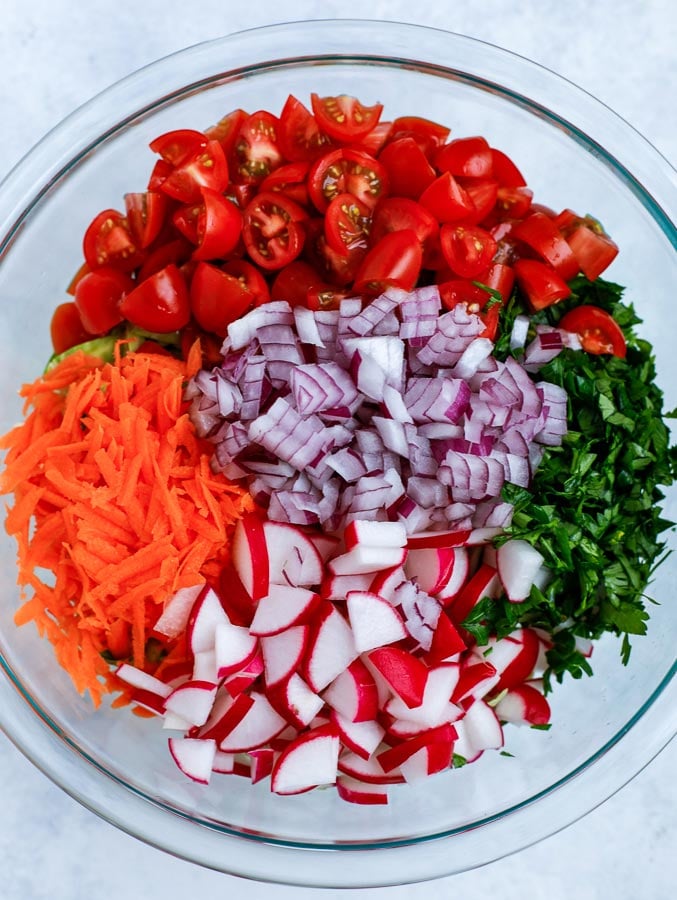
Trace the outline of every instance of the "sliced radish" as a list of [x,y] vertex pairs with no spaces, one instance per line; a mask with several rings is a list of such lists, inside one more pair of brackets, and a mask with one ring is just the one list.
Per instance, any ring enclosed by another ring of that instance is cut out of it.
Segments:
[[410,549],[425,548],[433,548],[456,547],[466,546],[469,539],[472,533],[470,530],[449,530],[447,531],[425,532],[410,534],[407,540],[407,546]]
[[219,680],[218,672],[216,662],[216,655],[214,649],[199,651],[194,654],[194,659],[192,679],[190,680],[211,682],[216,685]]
[[377,756],[378,762],[386,773],[400,766],[418,751],[435,743],[441,743],[447,746],[453,745],[457,735],[455,725],[447,724],[429,730],[381,752]]
[[318,616],[305,661],[305,673],[307,682],[314,691],[319,692],[328,686],[358,655],[352,631],[350,627],[339,611],[331,603],[325,603]]
[[116,670],[116,675],[123,681],[138,689],[152,693],[163,699],[169,696],[172,692],[172,687],[159,679],[147,673],[142,670],[127,663],[122,663]]
[[499,720],[519,725],[544,725],[550,723],[551,711],[547,700],[537,688],[530,684],[522,684],[507,692],[495,706],[494,711]]
[[436,594],[437,598],[446,606],[456,597],[468,579],[470,572],[470,566],[468,550],[464,547],[453,548],[453,563],[449,572],[447,580],[441,587]]
[[268,575],[270,583],[289,584],[299,587],[319,585],[322,579],[323,566],[322,559],[314,543],[305,533],[295,526],[277,522],[265,521],[263,527],[268,556]]
[[252,686],[264,671],[263,657],[260,647],[255,654],[245,667],[227,678],[223,683],[224,689],[229,693],[231,697],[235,697]]
[[340,798],[348,802],[360,805],[386,805],[388,801],[387,787],[383,785],[367,783],[345,775],[338,775],[336,782],[336,789]]
[[383,522],[367,520],[354,520],[346,526],[344,537],[346,550],[349,550],[360,544],[375,548],[383,548],[387,549],[398,548],[404,548],[407,544],[407,534],[405,526],[398,522]]
[[405,562],[404,569],[408,577],[415,581],[424,592],[431,594],[437,594],[449,581],[455,562],[455,548],[410,548]]
[[378,689],[374,678],[363,661],[357,658],[346,669],[339,674],[323,693],[324,701],[343,717],[352,722],[367,722],[376,718],[379,706]]
[[428,675],[428,669],[422,661],[403,649],[392,647],[384,647],[372,651],[367,654],[369,660],[377,669],[392,689],[404,702],[410,708],[419,706],[422,702]]
[[318,552],[323,563],[325,563],[334,556],[338,555],[341,551],[341,540],[338,536],[317,533],[313,533],[308,535],[313,544]]
[[522,628],[515,631],[506,637],[493,643],[493,648],[489,659],[501,677],[496,686],[498,690],[511,689],[527,680],[534,670],[538,660],[540,649],[540,640],[534,631],[528,628]]
[[392,548],[376,548],[360,544],[344,554],[329,561],[328,566],[330,572],[337,575],[373,573],[386,569],[403,565],[407,551],[398,547]]
[[466,738],[475,751],[502,748],[504,741],[503,730],[493,709],[482,700],[477,700],[467,711],[463,721]]
[[243,586],[253,600],[257,600],[264,596],[268,593],[269,580],[269,565],[268,550],[263,521],[255,513],[238,520],[233,537],[231,555],[233,564]]
[[272,687],[288,679],[300,666],[308,647],[310,631],[309,625],[300,625],[289,629],[277,635],[260,638],[260,644],[263,657],[265,681],[268,688]]
[[202,784],[208,784],[210,780],[216,751],[216,741],[197,739],[172,737],[168,739],[168,744],[171,755],[179,769],[192,780]]
[[372,585],[373,577],[372,573],[364,573],[355,575],[329,575],[323,580],[320,593],[323,599],[334,600],[344,600],[348,592],[356,590],[370,590]]
[[497,550],[497,566],[500,579],[507,596],[511,602],[522,602],[528,597],[532,586],[544,561],[543,555],[525,540],[514,539],[508,541]]
[[364,588],[356,588],[370,591],[382,597],[392,603],[395,592],[400,585],[408,579],[402,566],[397,566],[390,569],[380,572],[373,576],[368,576],[371,580],[370,584]]
[[248,694],[240,694],[233,700],[225,691],[219,691],[217,695],[210,715],[200,730],[198,736],[202,738],[214,739],[219,744],[225,739],[242,720],[252,707],[254,702]]
[[274,765],[276,754],[272,747],[253,749],[249,753],[251,760],[251,764],[250,775],[252,784],[255,784],[271,775]]
[[217,749],[216,751],[212,768],[212,772],[216,774],[234,774],[236,765],[236,759],[235,754],[227,754]]
[[186,733],[193,727],[191,723],[174,713],[167,712],[164,717],[162,726],[164,730],[174,730]]
[[354,753],[350,752],[341,756],[338,762],[338,769],[341,773],[367,784],[377,784],[384,785],[404,782],[398,766],[394,767],[387,774],[378,761],[378,750],[384,751],[388,749],[384,743],[370,759],[366,760]]
[[248,629],[241,626],[234,626],[228,622],[219,624],[216,629],[215,638],[215,655],[218,677],[222,678],[242,670],[256,655],[258,648],[258,639],[250,633]]
[[173,639],[179,637],[185,630],[194,604],[203,589],[203,583],[179,589],[165,604],[163,611],[153,628],[153,633],[165,637]]
[[319,595],[305,588],[271,583],[269,594],[259,600],[255,615],[250,626],[251,634],[259,636],[268,636],[277,634],[295,625],[301,624],[309,620],[321,600]]
[[447,614],[443,611],[439,617],[434,631],[430,648],[426,655],[426,661],[430,664],[434,664],[449,660],[466,650],[466,644]]
[[334,784],[337,776],[337,767],[340,744],[338,733],[333,725],[328,725],[302,734],[289,744],[277,760],[273,769],[270,788],[276,793],[286,795],[302,793],[320,785]]
[[361,653],[402,640],[407,637],[407,631],[401,616],[389,602],[376,594],[368,592],[355,591],[348,593],[346,598],[349,618],[357,651]]
[[421,748],[401,763],[400,769],[405,780],[409,784],[416,783],[433,775],[449,769],[452,761],[453,747],[453,741],[433,743]]
[[265,695],[257,692],[252,692],[250,696],[253,703],[242,719],[228,735],[219,742],[219,749],[225,752],[239,752],[255,749],[265,744],[281,732],[287,725],[286,720],[274,709]]
[[163,698],[156,694],[151,692],[136,688],[131,693],[131,702],[138,706],[142,707],[152,713],[161,716],[165,714],[165,702]]
[[488,660],[478,660],[473,656],[464,658],[461,668],[459,679],[451,698],[453,703],[462,705],[464,701],[468,699],[477,700],[487,695],[497,684],[500,677],[495,668]]
[[377,696],[377,704],[379,710],[384,710],[387,701],[394,695],[390,685],[375,665],[371,661],[368,654],[362,654],[360,660],[364,665],[372,677],[376,686]]
[[324,700],[310,688],[307,683],[295,672],[284,682],[268,691],[269,698],[273,706],[289,721],[297,728],[302,728],[308,726],[322,709],[324,705]]
[[337,728],[342,744],[350,750],[365,759],[370,758],[381,742],[385,734],[385,730],[377,721],[368,721],[356,723],[340,715],[334,709],[331,714],[330,720]]
[[423,697],[420,705],[413,708],[408,707],[398,696],[392,699],[386,704],[386,712],[398,719],[405,719],[431,728],[443,725],[456,720],[462,716],[463,711],[451,702],[451,697],[459,680],[460,665],[456,664],[445,664],[429,669]]
[[165,699],[165,706],[167,710],[174,713],[189,722],[193,726],[201,726],[207,721],[213,707],[217,688],[213,683],[196,681],[190,681],[176,689]]
[[188,642],[193,654],[214,649],[216,641],[216,631],[221,625],[230,626],[230,622],[217,594],[210,586],[206,584],[193,606],[187,628]]
[[495,599],[500,595],[501,585],[497,570],[486,564],[481,564],[476,572],[453,599],[448,607],[450,616],[456,627],[460,626],[477,604],[485,597]]

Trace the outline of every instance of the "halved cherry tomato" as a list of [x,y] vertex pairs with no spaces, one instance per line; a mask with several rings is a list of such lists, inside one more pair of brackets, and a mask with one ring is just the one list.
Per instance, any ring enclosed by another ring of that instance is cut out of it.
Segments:
[[417,200],[423,192],[437,178],[436,173],[417,142],[412,137],[406,137],[390,143],[384,148],[379,157],[379,161],[386,169],[392,194]]
[[167,243],[161,244],[150,252],[137,274],[137,283],[140,283],[172,263],[178,266],[182,265],[190,258],[193,248],[190,243],[182,238],[177,238]]
[[515,238],[525,243],[555,269],[558,274],[566,281],[576,276],[579,270],[579,264],[569,245],[550,218],[542,212],[535,212],[515,226],[512,233]]
[[76,303],[69,301],[57,306],[53,313],[50,325],[50,335],[55,354],[59,354],[91,339],[92,335],[86,330],[83,324]]
[[225,190],[229,182],[229,176],[228,165],[222,147],[218,141],[212,140],[199,148],[196,152],[184,159],[160,185],[160,190],[171,197],[184,203],[190,203],[199,202],[201,188],[206,187],[220,193]]
[[503,303],[506,303],[511,295],[513,289],[515,278],[512,266],[494,262],[484,272],[480,273],[474,280],[499,293]]
[[394,141],[406,137],[411,137],[416,141],[426,156],[431,159],[437,149],[443,145],[450,133],[450,129],[433,121],[420,117],[412,116],[398,117],[393,121],[389,140]]
[[238,108],[229,113],[216,123],[205,131],[205,137],[210,140],[214,140],[218,141],[222,148],[227,159],[233,151],[239,130],[248,115],[244,110]]
[[435,218],[430,212],[414,200],[404,197],[391,196],[386,198],[379,202],[374,212],[370,234],[370,241],[373,246],[377,243],[388,233],[409,229],[415,232],[424,250],[424,266],[426,262],[426,257],[432,249],[439,232],[439,227]]
[[73,276],[66,290],[69,295],[74,296],[77,285],[82,278],[91,271],[89,266],[85,261]]
[[520,171],[510,158],[505,153],[495,148],[491,148],[492,166],[492,174],[494,179],[498,182],[501,187],[517,188],[526,186],[526,182]]
[[451,310],[461,302],[466,305],[468,312],[479,316],[485,325],[485,329],[479,336],[493,340],[497,332],[500,315],[501,304],[496,302],[491,294],[471,281],[464,279],[455,279],[438,284],[442,304],[447,310]]
[[518,259],[514,265],[514,272],[519,286],[526,295],[528,301],[533,310],[539,310],[554,304],[571,295],[571,289],[555,270],[552,266],[546,263],[530,259]]
[[269,174],[260,185],[261,192],[269,191],[282,193],[300,205],[309,205],[308,191],[306,185],[306,179],[310,166],[309,162],[297,162],[281,166]]
[[419,199],[420,204],[428,210],[439,223],[454,223],[466,219],[475,212],[475,207],[469,195],[458,183],[450,173],[444,173],[435,180],[423,193]]
[[414,230],[407,230],[386,234],[367,254],[355,278],[354,291],[359,294],[374,295],[382,293],[389,287],[396,287],[410,292],[416,284],[421,270],[423,257],[421,245]]
[[127,320],[141,328],[152,332],[167,333],[180,329],[186,325],[190,318],[190,305],[188,291],[184,277],[175,264],[171,264],[150,276],[124,297],[120,305],[120,311]]
[[195,269],[190,288],[190,307],[197,323],[207,331],[224,336],[230,323],[244,314],[254,303],[254,296],[238,278],[225,272],[219,268],[206,262],[200,262]]
[[435,165],[440,172],[449,172],[453,175],[477,178],[490,178],[492,174],[492,155],[488,142],[482,137],[474,136],[453,140],[439,149],[435,157]]
[[356,248],[367,248],[371,219],[371,210],[351,194],[340,194],[332,200],[325,215],[324,229],[327,242],[331,248],[341,255],[348,255],[350,251]]
[[109,267],[101,267],[82,278],[76,287],[75,300],[83,326],[91,334],[104,334],[121,322],[123,318],[119,306],[123,297],[134,289],[134,281],[125,273]]
[[159,158],[156,162],[150,176],[147,187],[147,191],[158,192],[160,189],[162,184],[173,171],[173,166],[164,160]]
[[492,261],[497,249],[497,243],[490,233],[477,226],[463,224],[459,225],[446,224],[441,227],[440,234],[440,245],[447,264],[454,273],[463,278],[473,279],[486,268]]
[[355,247],[346,254],[336,252],[327,242],[325,237],[322,233],[316,240],[317,251],[320,259],[320,267],[325,273],[329,282],[338,287],[346,287],[354,281],[367,253],[363,247]]
[[[581,270],[590,280],[595,280],[610,264],[618,254],[618,247],[604,231],[600,223],[590,217],[576,217],[574,213],[574,219],[561,229],[578,263]],[[560,214],[555,221],[561,220],[563,214]]]
[[285,300],[293,306],[305,305],[309,290],[323,284],[323,280],[320,274],[309,264],[301,260],[295,260],[279,272],[271,286],[271,300]]
[[529,188],[523,187],[499,187],[497,192],[496,207],[497,214],[500,218],[523,219],[529,212],[532,204],[533,192]]
[[373,157],[377,157],[384,147],[390,135],[392,127],[392,122],[379,122],[373,129],[358,142],[356,148],[368,154]]
[[311,104],[319,128],[330,137],[339,142],[346,143],[356,142],[363,138],[377,125],[383,108],[382,103],[369,107],[362,105],[358,99],[344,95],[320,98],[317,94],[311,93]]
[[242,183],[259,183],[282,163],[282,155],[278,141],[280,126],[279,120],[269,112],[260,110],[247,117],[242,124],[237,135],[233,151],[235,162],[234,181]]
[[127,220],[134,240],[138,247],[144,249],[150,246],[160,233],[165,222],[169,207],[169,198],[164,194],[157,191],[150,191],[142,193],[127,193],[124,197]]
[[375,159],[359,151],[345,148],[341,148],[327,154],[316,161],[312,166],[308,175],[308,187],[310,198],[320,213],[325,213],[330,202],[339,194],[350,193],[366,206],[373,208],[379,200],[389,192],[388,179],[385,168]]
[[174,212],[172,216],[172,222],[174,226],[179,233],[193,244],[197,245],[200,241],[198,230],[198,225],[200,217],[204,210],[203,204],[199,203],[181,205]]
[[240,239],[243,223],[243,215],[237,206],[218,192],[203,188],[201,193],[203,198],[203,207],[197,221],[197,232],[199,240],[199,244],[193,255],[193,259],[200,260],[220,259],[226,256],[235,249]]
[[578,335],[584,350],[592,354],[611,354],[625,359],[627,348],[624,334],[621,328],[612,316],[601,308],[591,305],[582,305],[572,309],[563,316],[559,323],[559,327]]
[[92,270],[105,266],[116,268],[122,271],[131,271],[139,266],[143,260],[143,254],[133,239],[128,220],[117,210],[107,209],[97,215],[86,230],[83,241],[83,249],[86,262]]
[[288,264],[299,255],[303,247],[305,233],[300,222],[308,216],[303,209],[283,195],[270,192],[263,192],[258,194],[244,210],[243,237],[247,251],[254,262],[266,270],[277,270]]
[[239,184],[231,183],[223,194],[242,210],[251,202],[256,195],[258,189],[257,185],[252,183],[248,184]]
[[162,134],[151,142],[149,146],[152,151],[160,155],[163,161],[172,167],[178,167],[206,146],[208,140],[204,133],[189,129],[179,129]]
[[267,284],[261,272],[252,264],[242,259],[231,259],[222,266],[223,271],[238,279],[241,283],[252,295],[254,299],[254,305],[259,306],[270,300],[270,292]]
[[278,142],[284,157],[292,162],[312,162],[319,156],[327,152],[330,146],[329,138],[321,132],[316,120],[307,108],[294,95],[289,95],[281,112]]
[[350,296],[350,292],[346,291],[342,291],[327,285],[311,288],[307,291],[306,304],[308,308],[315,311],[326,310],[338,310],[342,300]]
[[498,190],[498,184],[494,180],[482,178],[478,179],[459,176],[456,181],[466,192],[473,204],[473,212],[468,215],[466,221],[471,224],[482,224],[492,213],[495,208]]

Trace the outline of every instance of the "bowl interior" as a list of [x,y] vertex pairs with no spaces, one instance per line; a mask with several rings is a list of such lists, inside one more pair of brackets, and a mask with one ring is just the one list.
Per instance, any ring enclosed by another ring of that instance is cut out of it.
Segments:
[[[654,343],[668,410],[677,406],[677,364],[672,343],[677,320],[672,294],[675,277],[674,253],[661,209],[614,157],[566,121],[502,83],[511,68],[525,63],[499,55],[491,77],[475,71],[467,40],[446,36],[447,66],[421,63],[401,48],[390,56],[363,52],[276,56],[270,35],[257,57],[269,61],[222,71],[236,47],[231,38],[210,50],[211,77],[206,57],[188,53],[176,58],[169,91],[162,79],[169,67],[149,70],[120,107],[106,94],[96,101],[107,126],[101,138],[93,130],[59,144],[65,162],[49,184],[23,185],[20,226],[15,215],[0,261],[0,346],[5,362],[1,372],[0,429],[3,433],[20,418],[17,384],[34,379],[50,354],[48,322],[81,258],[81,235],[96,211],[120,207],[125,191],[143,190],[154,159],[147,146],[152,137],[174,128],[205,128],[234,108],[280,110],[290,92],[308,104],[310,92],[357,95],[365,103],[381,101],[387,118],[415,114],[448,124],[455,136],[481,134],[516,160],[538,202],[560,209],[567,206],[600,219],[622,249],[607,277],[627,286],[627,296],[644,319],[642,335]],[[331,790],[282,799],[271,794],[266,783],[252,787],[245,779],[218,777],[207,790],[182,778],[170,759],[161,725],[104,706],[95,713],[55,664],[50,646],[39,638],[32,625],[18,630],[11,621],[18,602],[14,545],[5,537],[1,543],[0,652],[6,669],[31,704],[48,715],[51,728],[83,758],[82,766],[94,766],[158,806],[220,830],[293,846],[346,847],[380,846],[468,832],[489,821],[505,818],[572,780],[590,764],[603,765],[605,752],[630,728],[643,729],[641,717],[670,679],[677,641],[677,621],[670,604],[677,564],[672,558],[659,569],[650,594],[662,604],[652,608],[649,634],[634,641],[630,666],[621,666],[618,641],[608,638],[594,652],[595,677],[557,687],[551,698],[554,724],[548,733],[508,727],[506,749],[512,757],[488,752],[477,763],[411,787],[394,788],[389,806],[364,809],[340,802]],[[668,517],[677,518],[676,493],[669,492],[666,510]],[[463,867],[452,846],[449,869]]]

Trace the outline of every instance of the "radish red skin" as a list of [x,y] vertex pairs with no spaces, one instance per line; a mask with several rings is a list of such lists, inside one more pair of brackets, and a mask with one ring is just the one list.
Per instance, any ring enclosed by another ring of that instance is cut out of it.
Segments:
[[416,707],[422,702],[428,675],[428,670],[424,663],[407,651],[394,647],[385,647],[374,650],[367,654],[368,658],[408,707]]

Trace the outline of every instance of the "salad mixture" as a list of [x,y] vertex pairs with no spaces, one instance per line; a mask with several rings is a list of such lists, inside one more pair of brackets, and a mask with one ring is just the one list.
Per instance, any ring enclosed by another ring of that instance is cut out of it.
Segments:
[[26,419],[1,440],[7,455],[0,488],[12,496],[5,527],[17,540],[22,603],[16,624],[35,623],[80,692],[164,721],[170,752],[185,775],[206,785],[214,773],[238,774],[287,795],[331,784],[350,803],[384,804],[392,783],[412,782],[475,760],[486,750],[502,748],[505,723],[549,729],[552,681],[591,673],[592,642],[608,631],[620,637],[623,663],[630,657],[630,636],[646,632],[645,589],[665,548],[660,503],[677,470],[677,452],[670,445],[650,346],[634,332],[638,319],[617,285],[600,278],[619,250],[595,218],[539,205],[513,160],[479,136],[451,138],[449,128],[413,115],[382,122],[382,105],[311,94],[311,110],[291,95],[280,114],[235,110],[204,132],[184,128],[162,135],[149,145],[158,158],[145,191],[124,195],[124,211],[102,210],[84,233],[84,261],[50,323],[54,355],[37,381],[22,388]]

